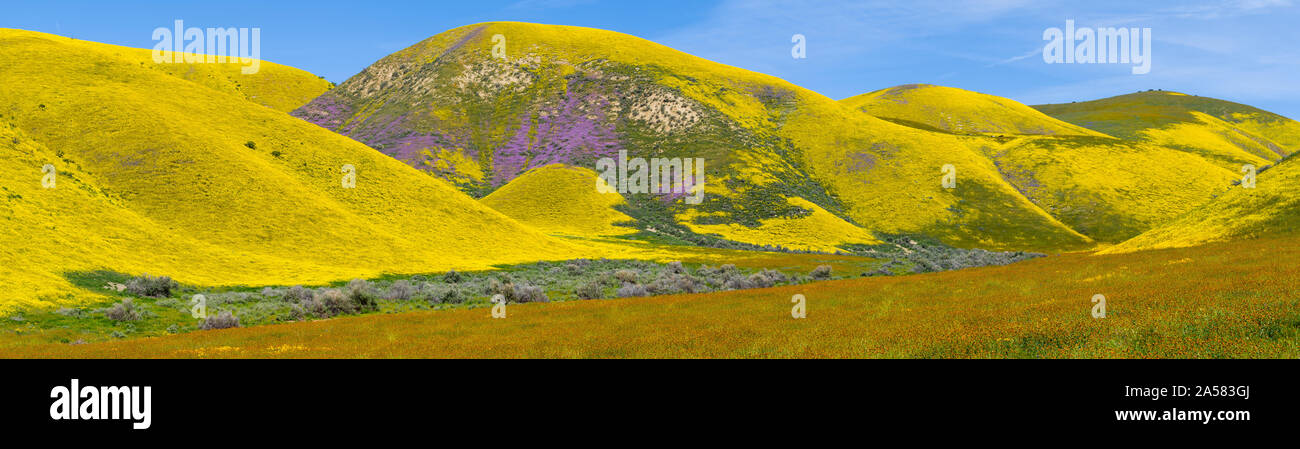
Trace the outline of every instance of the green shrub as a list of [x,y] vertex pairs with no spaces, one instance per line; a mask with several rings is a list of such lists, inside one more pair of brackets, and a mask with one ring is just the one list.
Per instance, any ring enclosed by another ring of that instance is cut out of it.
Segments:
[[407,280],[399,280],[392,283],[388,289],[387,298],[393,300],[410,300],[415,292],[414,288]]
[[585,264],[581,264],[576,261],[572,261],[572,262],[565,264],[565,270],[569,276],[578,276],[583,274],[585,270]]
[[312,291],[300,285],[296,285],[288,289],[282,298],[285,302],[294,303],[302,303],[313,298],[314,295]]
[[341,291],[337,289],[326,289],[318,295],[320,306],[319,312],[316,316],[324,318],[338,315],[354,313],[357,309],[356,305],[352,299]]
[[810,277],[815,280],[827,280],[831,279],[832,275],[832,267],[828,265],[820,265],[811,271]]
[[374,288],[366,281],[362,279],[355,279],[350,282],[346,288],[346,295],[353,304],[357,312],[366,312],[378,310],[378,295]]
[[140,296],[163,298],[170,296],[172,290],[178,288],[178,284],[169,277],[165,276],[155,277],[147,274],[129,279],[126,283],[126,290],[131,293]]
[[86,316],[86,312],[83,309],[62,307],[56,310],[55,313],[65,316],[73,318],[83,318]]
[[754,284],[744,275],[737,273],[726,277],[722,284],[724,289],[729,290],[740,290],[754,288]]
[[614,273],[614,278],[621,282],[626,283],[636,283],[638,278],[637,272],[630,270],[619,270]]
[[595,299],[600,299],[604,297],[604,289],[599,281],[592,281],[579,286],[575,290],[575,296],[580,299],[586,300]]
[[514,286],[514,300],[521,303],[550,302],[549,298],[545,293],[543,288],[530,284],[525,283]]
[[767,288],[773,286],[774,282],[766,276],[761,273],[753,273],[747,278],[748,284],[754,288]]
[[768,269],[763,269],[751,276],[759,276],[763,278],[762,284],[765,286],[769,286],[786,283],[790,281],[789,277],[780,271]]
[[468,300],[468,295],[463,292],[460,288],[450,285],[432,285],[427,293],[428,301],[433,304],[459,304]]
[[486,293],[490,296],[500,295],[509,301],[513,298],[514,292],[514,286],[512,282],[501,280],[503,279],[492,279],[488,284],[486,288]]
[[668,272],[674,274],[686,274],[687,271],[682,262],[678,261],[673,261],[666,264],[665,269]]
[[[326,318],[331,316],[329,309],[326,307],[323,301],[325,295],[323,291],[320,295],[316,295],[310,296],[304,299],[299,303],[293,305],[289,312],[290,319],[297,321],[305,320],[307,317]],[[318,301],[317,297],[321,298]]]
[[217,316],[209,316],[202,322],[198,325],[200,330],[208,330],[232,328],[240,327],[239,318],[235,316],[229,311],[221,311]]
[[650,293],[645,286],[629,283],[618,289],[616,293],[618,297],[622,298],[631,297],[643,297],[650,296]]
[[656,295],[686,293],[698,293],[708,291],[708,287],[700,280],[687,274],[677,274],[666,272],[660,275],[657,279],[646,286],[646,290],[650,293]]
[[129,297],[111,307],[104,312],[106,317],[115,321],[137,321],[141,319],[142,315],[140,310]]

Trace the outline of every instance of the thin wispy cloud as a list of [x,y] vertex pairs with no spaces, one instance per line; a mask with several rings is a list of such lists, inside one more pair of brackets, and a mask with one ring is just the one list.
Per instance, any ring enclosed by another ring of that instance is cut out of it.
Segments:
[[1200,3],[1193,3],[1166,9],[1166,11],[1180,18],[1197,19],[1205,20],[1229,18],[1244,15],[1268,13],[1280,9],[1289,8],[1295,6],[1294,0],[1236,0],[1231,1]]
[[1001,60],[984,66],[985,68],[989,68],[1024,60],[1033,57],[1041,56],[1043,51],[1041,47],[1031,50],[1026,53]]

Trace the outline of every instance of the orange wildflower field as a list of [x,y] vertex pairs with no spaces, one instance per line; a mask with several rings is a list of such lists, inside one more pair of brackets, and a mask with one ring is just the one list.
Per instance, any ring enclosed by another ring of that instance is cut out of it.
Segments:
[[[139,358],[441,358],[594,357],[641,358],[687,357],[760,358],[815,357],[925,358],[1292,358],[1300,356],[1300,268],[1288,262],[1297,256],[1300,238],[1286,237],[1115,255],[1065,254],[1009,265],[909,276],[850,279],[764,289],[629,299],[580,301],[546,304],[509,305],[505,319],[494,319],[489,308],[373,315],[77,345],[43,344],[5,349],[9,357]],[[807,318],[791,318],[792,297],[799,293],[807,298]],[[1106,297],[1106,317],[1093,318],[1095,294]]]

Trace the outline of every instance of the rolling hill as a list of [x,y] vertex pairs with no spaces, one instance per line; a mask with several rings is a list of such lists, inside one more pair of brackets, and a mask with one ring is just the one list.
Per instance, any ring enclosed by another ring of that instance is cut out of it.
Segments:
[[1117,138],[1058,120],[1013,100],[949,87],[929,85],[903,85],[845,99],[840,102],[864,113],[912,127],[962,135],[962,142],[976,149],[990,160],[1001,177],[1030,201],[1076,231],[1100,242],[1117,243],[1168,221],[1226,191],[1236,175],[1197,156],[1146,142]]
[[[4,279],[6,287],[0,310],[74,303],[76,293],[84,293],[71,286],[63,276],[66,271],[87,270],[109,267],[126,272],[185,273],[192,280],[218,282],[231,270],[216,270],[210,278],[191,262],[200,260],[205,267],[225,266],[264,271],[270,276],[295,276],[283,267],[293,265],[299,269],[331,271],[328,267],[269,258],[218,247],[180,234],[130,210],[124,203],[96,185],[95,180],[76,164],[29,138],[10,122],[0,126],[0,153],[4,162],[0,167],[0,240],[0,278]],[[57,164],[58,170],[54,175],[54,189],[45,189],[42,184],[45,164]]]
[[47,43],[56,43],[69,46],[84,54],[92,54],[99,58],[136,64],[141,68],[187,80],[217,91],[238,96],[281,112],[288,112],[304,104],[327,91],[332,83],[305,71],[267,61],[260,61],[258,73],[247,75],[241,73],[241,63],[212,63],[190,64],[157,63],[153,61],[152,50],[125,47],[73,39],[61,36],[22,30],[0,28],[0,36],[6,43],[16,45],[43,45]]
[[[890,105],[886,110],[839,102],[772,77],[710,62],[631,36],[591,29],[514,23],[490,23],[457,28],[393,54],[336,88],[301,70],[263,62],[261,74],[243,77],[235,64],[154,64],[149,52],[17,30],[0,30],[0,77],[0,206],[3,277],[14,284],[0,307],[61,305],[85,296],[65,280],[68,273],[100,269],[169,275],[199,285],[293,284],[578,257],[647,256],[659,250],[563,239],[665,233],[667,226],[741,243],[831,252],[850,245],[878,245],[883,235],[922,234],[956,246],[1003,250],[1069,251],[1138,236],[1115,250],[1184,245],[1288,231],[1293,225],[1287,188],[1295,169],[1285,162],[1262,173],[1258,190],[1230,188],[1238,173],[1223,161],[1256,158],[1264,165],[1280,160],[1296,137],[1293,122],[1242,105],[1164,93],[1129,98],[1123,107],[1165,124],[1133,128],[1089,121],[1095,132],[1061,123],[1004,99],[932,86],[887,89],[855,99]],[[681,195],[597,194],[594,161],[621,151],[643,158],[703,158],[707,163],[704,203],[688,205]],[[1158,138],[1200,139],[1177,130],[1217,123],[1261,146],[1186,148]],[[958,121],[922,123],[926,111],[952,107],[950,116],[994,117],[986,108],[1009,110],[981,132]],[[46,163],[57,169],[58,188],[41,187]],[[948,164],[957,171],[955,189],[940,185]],[[499,35],[506,37],[505,58],[492,56]],[[1042,110],[1077,119],[1053,105]],[[1151,107],[1129,104],[1142,98],[1154,99]],[[356,188],[344,187],[345,176],[355,176]]]
[[598,173],[586,168],[554,164],[530,170],[481,200],[482,203],[520,222],[547,233],[586,237],[615,236],[636,232],[631,228],[616,225],[633,219],[617,210],[617,206],[625,204],[624,197],[616,194],[601,194],[594,189]]
[[1073,136],[1022,136],[1008,139],[971,139],[991,160],[1005,179],[1035,204],[1075,230],[1100,242],[1117,243],[1168,222],[1227,191],[1239,175],[1195,155],[1152,144],[1108,138]]
[[[863,230],[873,233],[923,233],[957,246],[1003,249],[1063,250],[1090,247],[1093,240],[1070,229],[1029,201],[1000,176],[993,162],[955,135],[907,127],[863,114],[826,97],[772,77],[704,60],[633,36],[586,28],[515,23],[484,23],[450,30],[387,56],[292,114],[350,137],[459,186],[464,192],[483,197],[531,169],[557,163],[592,168],[597,160],[626,150],[632,158],[704,158],[708,194],[701,205],[686,205],[678,198],[665,208],[652,205],[662,199],[652,195],[625,195],[631,209],[657,212],[653,217],[635,216],[639,230],[653,233],[658,224],[674,222],[706,234],[717,224],[736,224],[763,235],[773,235],[772,220],[790,220],[779,225],[793,248],[825,247],[828,242],[859,241]],[[940,182],[944,165],[953,165],[959,173],[959,188],[943,189]],[[814,229],[827,215],[848,224]],[[737,229],[724,233],[737,239],[754,233]],[[827,231],[840,234],[803,238]]]
[[1113,247],[1106,249],[1103,253],[1120,253],[1164,248],[1193,246],[1231,240],[1293,235],[1300,231],[1300,166],[1292,157],[1258,174],[1255,189],[1238,185],[1216,199],[1180,217],[1171,223],[1151,230]]
[[1176,149],[1197,155],[1237,173],[1245,163],[1260,167],[1268,165],[1300,149],[1300,122],[1252,107],[1227,101],[1166,91],[1148,91],[1091,101],[1033,106],[1039,110],[1055,118],[1117,137],[1135,140]]
[[[245,91],[260,81],[240,79],[238,89],[228,89],[173,74],[219,72],[223,68],[155,68],[142,61],[140,51],[28,32],[2,31],[0,39],[0,77],[0,148],[6,156],[0,163],[0,213],[7,224],[0,232],[2,277],[18,286],[6,289],[0,308],[73,302],[75,289],[62,277],[69,272],[102,269],[173,276],[182,281],[206,285],[251,285],[322,282],[392,272],[427,272],[450,268],[486,268],[495,264],[591,255],[595,250],[583,250],[540,233],[485,206],[451,186],[354,141],[292,117],[260,102],[275,97],[272,106],[306,93],[268,87]],[[45,189],[41,183],[46,163],[57,168],[55,188]],[[344,166],[354,167],[355,188],[344,188]],[[277,78],[260,78],[273,85]]]
[[883,89],[841,100],[844,105],[876,117],[919,128],[962,134],[1051,135],[1105,136],[1104,134],[1052,118],[1030,107],[1010,99],[949,87],[924,84],[910,84]]
[[709,216],[699,215],[697,211],[689,210],[675,217],[695,233],[719,236],[727,240],[759,246],[769,246],[825,252],[834,252],[850,245],[877,245],[883,243],[871,233],[834,215],[817,205],[799,197],[785,198],[788,204],[810,212],[798,217],[782,217],[762,219],[756,227],[716,220],[709,220]]

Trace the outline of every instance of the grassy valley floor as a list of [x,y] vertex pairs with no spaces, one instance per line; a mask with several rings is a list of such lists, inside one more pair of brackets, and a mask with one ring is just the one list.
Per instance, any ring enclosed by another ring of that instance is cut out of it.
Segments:
[[[848,279],[762,289],[625,299],[510,305],[505,319],[493,319],[489,308],[380,314],[77,345],[61,344],[6,345],[2,354],[9,357],[144,358],[352,358],[460,357],[483,358],[542,357],[655,357],[1118,358],[1165,358],[1300,357],[1300,268],[1288,262],[1300,254],[1300,238],[1287,237],[1115,255],[1066,254],[1008,265],[918,275]],[[798,293],[807,297],[807,319],[791,319],[791,298]],[[1092,298],[1101,293],[1107,300],[1106,318],[1094,319]]]

